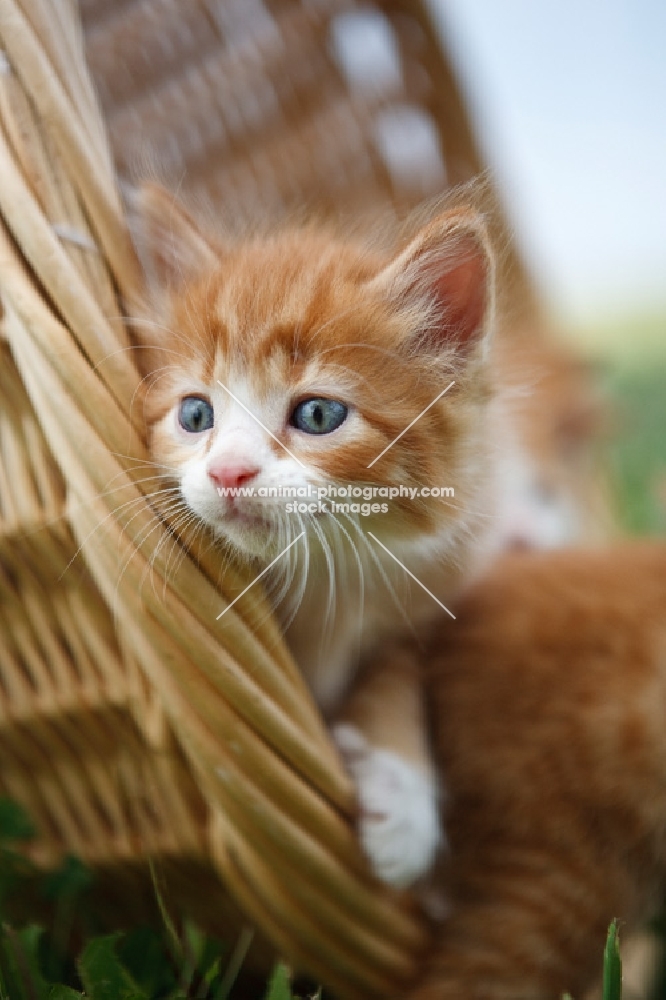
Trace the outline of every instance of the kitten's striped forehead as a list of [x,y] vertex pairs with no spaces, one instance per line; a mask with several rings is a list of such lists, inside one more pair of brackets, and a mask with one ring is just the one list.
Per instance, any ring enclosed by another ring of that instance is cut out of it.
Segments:
[[348,305],[347,297],[358,295],[358,267],[351,269],[344,256],[334,254],[331,247],[311,246],[309,254],[302,245],[286,238],[258,248],[249,247],[222,266],[212,308],[214,318],[227,332],[230,347],[242,349],[262,344],[269,337],[285,344],[307,329],[314,334],[321,323],[332,319]]
[[229,376],[231,368],[254,372],[255,379],[268,382],[272,379],[298,381],[303,377],[314,378],[324,369],[334,367],[341,346],[387,335],[387,324],[378,321],[376,304],[369,303],[363,284],[371,271],[363,259],[344,248],[339,252],[327,242],[323,247],[315,241],[292,240],[287,233],[280,239],[242,249],[221,262],[220,270],[210,281],[190,290],[189,301],[179,309],[179,332],[190,347],[192,358],[204,383]]
[[[286,390],[298,393],[300,386],[311,388],[315,385],[321,393],[329,387],[335,391],[340,388],[341,380],[332,383],[327,366],[317,357],[307,358],[296,358],[293,351],[269,337],[262,341],[258,341],[248,350],[241,354],[230,350],[226,344],[217,343],[213,363],[209,370],[207,380],[210,385],[221,383],[235,392],[234,387],[242,385],[251,387],[253,400],[267,400],[276,395],[283,397]],[[263,352],[263,356],[260,361],[258,356]]]

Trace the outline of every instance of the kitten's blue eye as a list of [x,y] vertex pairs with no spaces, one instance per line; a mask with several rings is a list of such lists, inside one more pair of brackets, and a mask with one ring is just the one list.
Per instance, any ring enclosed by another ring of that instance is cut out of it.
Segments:
[[292,412],[290,420],[291,424],[300,430],[310,434],[327,434],[338,428],[346,419],[348,412],[347,406],[339,401],[322,398],[312,398],[299,403]]
[[214,413],[212,405],[205,399],[195,396],[184,397],[181,402],[178,416],[181,427],[191,433],[199,433],[212,428],[214,421]]

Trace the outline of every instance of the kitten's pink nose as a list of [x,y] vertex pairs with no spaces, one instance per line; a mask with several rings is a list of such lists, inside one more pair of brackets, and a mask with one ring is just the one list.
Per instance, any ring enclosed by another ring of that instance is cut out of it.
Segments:
[[216,487],[222,489],[229,489],[238,488],[247,484],[259,473],[261,467],[246,463],[226,463],[212,464],[208,469],[208,475]]

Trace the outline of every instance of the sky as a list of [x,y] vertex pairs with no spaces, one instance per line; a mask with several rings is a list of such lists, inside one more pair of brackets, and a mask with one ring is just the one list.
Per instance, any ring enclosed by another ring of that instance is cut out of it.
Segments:
[[521,244],[551,307],[563,322],[581,325],[615,314],[666,308],[666,0],[430,0],[441,24],[477,121],[485,156],[496,174]]

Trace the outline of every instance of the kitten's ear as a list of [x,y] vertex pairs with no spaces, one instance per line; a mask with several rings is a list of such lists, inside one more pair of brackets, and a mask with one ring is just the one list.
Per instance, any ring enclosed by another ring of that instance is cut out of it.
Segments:
[[415,303],[429,303],[432,311],[428,318],[427,343],[436,350],[453,349],[463,355],[470,355],[479,345],[483,346],[490,331],[490,316],[492,311],[494,262],[485,226],[481,217],[475,211],[463,209],[443,214],[428,224],[396,259],[373,280],[373,285],[382,288],[393,298]]
[[149,289],[154,290],[176,289],[199,274],[210,270],[219,259],[220,253],[201,231],[194,220],[172,194],[157,184],[148,183],[131,192],[128,216],[130,228]]

